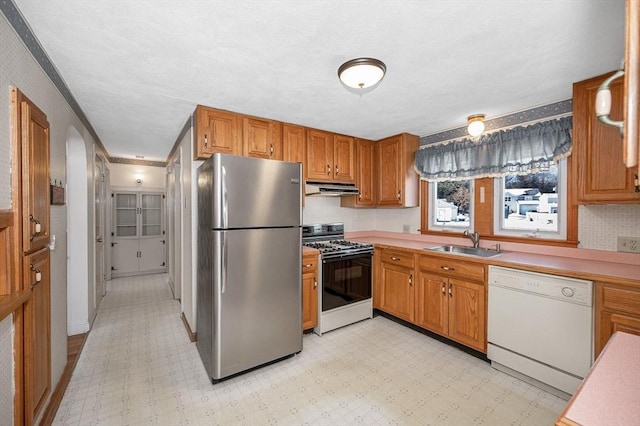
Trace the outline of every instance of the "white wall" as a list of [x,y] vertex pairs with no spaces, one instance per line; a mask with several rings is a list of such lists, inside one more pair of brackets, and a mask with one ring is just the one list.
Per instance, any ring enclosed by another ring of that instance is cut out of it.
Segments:
[[[15,33],[3,14],[0,14],[0,209],[11,209],[11,192],[10,183],[12,178],[10,166],[11,158],[10,86],[16,86],[41,109],[46,113],[50,126],[50,167],[51,179],[62,180],[66,185],[66,148],[67,132],[70,126],[76,128],[87,144],[87,152],[93,152],[93,139],[60,93]],[[57,385],[66,364],[67,346],[67,239],[66,235],[67,223],[67,206],[52,206],[50,214],[51,234],[56,236],[56,249],[51,252],[51,379],[52,390]],[[11,322],[5,320],[0,325],[0,348],[12,347],[12,342],[6,337],[11,335],[5,328],[11,326]],[[12,392],[6,392],[13,386],[1,382],[0,407],[4,407],[9,399],[13,405]],[[12,424],[12,414],[8,417],[0,413],[3,423]],[[1,359],[0,365],[6,365],[7,359]],[[0,355],[5,358],[5,350]]]
[[[121,188],[130,187],[134,190],[156,189],[164,192],[166,185],[166,169],[162,167],[146,166],[126,164],[116,163],[110,163],[110,183],[112,187],[117,187]],[[136,179],[141,179],[143,183],[137,184]]]

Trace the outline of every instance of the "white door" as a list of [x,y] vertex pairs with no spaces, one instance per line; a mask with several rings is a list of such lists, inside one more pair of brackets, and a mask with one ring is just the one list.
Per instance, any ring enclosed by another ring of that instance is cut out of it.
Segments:
[[141,237],[139,243],[139,268],[140,272],[149,271],[156,271],[166,269],[165,250],[164,209],[165,197],[161,194],[149,194],[141,193]]

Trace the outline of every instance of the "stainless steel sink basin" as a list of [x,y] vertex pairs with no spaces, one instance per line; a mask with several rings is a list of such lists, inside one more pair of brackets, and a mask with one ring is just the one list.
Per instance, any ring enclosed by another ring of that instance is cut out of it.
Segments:
[[488,258],[489,257],[493,257],[501,254],[504,252],[500,251],[490,250],[482,248],[476,248],[463,246],[447,245],[442,246],[438,246],[424,249],[427,250],[450,253],[482,257]]

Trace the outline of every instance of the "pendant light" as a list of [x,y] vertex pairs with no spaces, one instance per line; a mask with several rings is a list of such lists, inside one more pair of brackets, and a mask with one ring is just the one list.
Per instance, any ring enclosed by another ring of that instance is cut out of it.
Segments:
[[365,89],[373,87],[381,81],[386,72],[386,65],[380,60],[372,58],[358,58],[347,61],[338,68],[338,75],[343,84],[351,88],[358,89]]

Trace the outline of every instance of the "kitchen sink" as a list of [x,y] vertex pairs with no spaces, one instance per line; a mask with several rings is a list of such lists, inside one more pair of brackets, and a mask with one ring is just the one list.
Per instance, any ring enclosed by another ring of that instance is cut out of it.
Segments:
[[441,246],[433,247],[424,249],[428,250],[449,253],[467,255],[474,256],[483,257],[487,258],[496,256],[501,254],[504,252],[500,251],[490,250],[482,248],[476,248],[463,246],[449,245],[445,245]]

